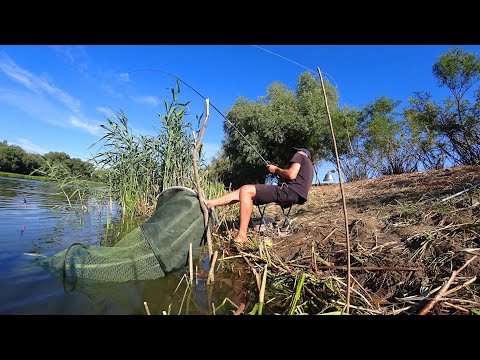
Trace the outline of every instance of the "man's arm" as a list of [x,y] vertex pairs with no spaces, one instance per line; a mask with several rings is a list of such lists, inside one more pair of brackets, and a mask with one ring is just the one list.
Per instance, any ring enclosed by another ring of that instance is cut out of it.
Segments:
[[295,180],[297,176],[301,166],[299,163],[293,162],[289,168],[287,169],[283,169],[277,166],[269,164],[267,166],[269,172],[280,176],[285,179],[290,180]]

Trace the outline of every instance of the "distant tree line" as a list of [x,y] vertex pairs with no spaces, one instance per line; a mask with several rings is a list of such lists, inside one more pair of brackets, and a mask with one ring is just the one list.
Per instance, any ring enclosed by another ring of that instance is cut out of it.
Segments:
[[[480,88],[477,84],[480,79],[480,59],[478,55],[457,49],[452,49],[442,55],[432,67],[433,75],[440,86],[448,89],[450,94],[447,98],[435,100],[428,91],[416,91],[402,110],[398,110],[401,102],[384,96],[379,97],[361,109],[339,106],[337,91],[329,82],[325,82],[328,106],[332,118],[343,178],[348,181],[358,180],[385,175],[444,168],[447,163],[451,166],[473,164],[480,165]],[[308,71],[299,76],[295,92],[276,82],[270,85],[266,95],[255,101],[239,98],[228,112],[223,125],[225,135],[220,155],[211,162],[210,169],[220,176],[225,185],[231,184],[235,189],[245,183],[263,182],[266,174],[265,165],[258,152],[269,162],[282,166],[289,166],[286,162],[291,156],[292,146],[309,148],[313,153],[315,164],[330,163],[336,168],[335,153],[321,83]]]
[[43,155],[29,153],[17,145],[11,145],[5,140],[0,143],[0,171],[29,175],[40,175],[41,173],[34,171],[40,169],[45,163],[46,159],[52,164],[60,165],[70,174],[81,179],[98,181],[102,181],[105,170],[95,170],[93,164],[82,160],[78,158],[72,158],[64,152],[49,152]]

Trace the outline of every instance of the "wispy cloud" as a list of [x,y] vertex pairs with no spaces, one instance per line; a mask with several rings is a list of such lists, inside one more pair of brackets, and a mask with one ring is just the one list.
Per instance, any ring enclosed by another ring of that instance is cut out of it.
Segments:
[[89,120],[82,114],[80,101],[72,96],[67,92],[57,87],[50,81],[42,77],[36,75],[18,66],[5,52],[0,52],[0,74],[3,73],[18,84],[24,86],[27,90],[22,90],[7,88],[0,88],[0,101],[12,104],[28,114],[33,118],[58,126],[76,128],[80,129],[94,135],[98,135],[99,131],[98,124],[96,122]]
[[13,145],[17,145],[19,146],[27,152],[33,153],[37,153],[42,155],[50,151],[38,145],[34,144],[31,140],[24,138],[18,138],[16,142],[12,142]]
[[95,109],[99,112],[105,115],[105,117],[110,119],[112,120],[116,118],[116,113],[110,108],[105,107],[101,106],[99,106]]
[[24,86],[36,94],[40,95],[49,96],[66,106],[71,111],[78,114],[80,110],[80,101],[61,89],[52,84],[47,80],[35,75],[20,67],[9,57],[4,53],[0,53],[0,70],[11,79]]
[[66,112],[47,99],[30,92],[7,89],[8,88],[0,88],[0,101],[10,104],[20,109],[31,116],[33,118],[58,126],[65,126]]
[[52,45],[51,48],[58,54],[67,60],[68,63],[72,65],[75,69],[87,77],[89,77],[89,69],[91,61],[84,47],[82,46],[74,46],[56,45]]
[[128,82],[130,81],[130,77],[128,73],[121,73],[120,72],[119,77],[122,81]]
[[134,102],[142,103],[154,106],[155,107],[159,105],[161,101],[160,100],[160,99],[154,96],[135,96],[137,97],[132,97],[132,100],[136,101]]
[[70,124],[75,127],[86,130],[87,131],[93,135],[99,135],[101,131],[101,128],[96,124],[90,123],[90,122],[73,117],[69,117],[69,124]]

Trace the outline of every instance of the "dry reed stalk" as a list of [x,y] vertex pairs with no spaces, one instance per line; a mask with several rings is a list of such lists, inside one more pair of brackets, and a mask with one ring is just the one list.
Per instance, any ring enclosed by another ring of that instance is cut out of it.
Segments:
[[471,305],[476,307],[480,306],[480,302],[476,301],[469,300],[465,299],[461,299],[449,298],[451,299],[447,299],[451,302],[467,303],[471,304]]
[[245,308],[245,304],[241,303],[240,304],[238,308],[235,312],[234,315],[238,315],[242,314]]
[[[201,145],[203,138],[206,126],[209,116],[209,99],[205,99],[206,109],[206,116],[203,123],[200,133],[198,141],[194,141],[193,160],[193,167],[196,187],[204,217],[204,223],[206,231],[207,244],[209,256],[210,261],[211,260],[213,251],[211,237],[211,233],[208,225],[209,223],[209,214],[204,193],[201,187],[200,179],[198,171],[197,156],[198,149]],[[195,140],[195,131],[193,134]]]
[[255,268],[250,262],[247,257],[243,254],[241,254],[241,255],[248,265],[254,274],[255,276],[257,286],[259,291],[261,290],[261,283],[260,276],[257,272]]
[[[369,312],[374,314],[383,315],[383,312],[378,310],[372,309],[367,309],[365,308],[360,306],[350,305],[351,308],[364,311]],[[346,305],[346,303],[336,300],[338,301],[334,301],[335,304],[341,305],[345,307]]]
[[215,250],[213,257],[213,259],[210,268],[207,280],[207,284],[209,284],[212,282],[214,282],[214,268],[217,258],[218,254],[218,250]]
[[148,307],[147,302],[144,302],[144,306],[146,310],[147,314],[147,315],[151,315]]
[[[364,301],[368,304],[373,308],[373,307],[364,296],[352,287],[353,292],[357,294],[359,296],[364,299]],[[339,279],[335,279],[339,282],[338,283],[344,286],[346,286],[346,284]]]
[[258,314],[260,315],[262,314],[262,310],[263,308],[265,291],[267,274],[268,265],[266,264],[264,268],[263,278],[262,281],[261,288],[259,296],[259,307]]
[[457,286],[454,288],[447,291],[444,295],[445,296],[447,296],[467,286],[476,280],[477,278],[475,275],[474,277],[462,284]]
[[410,306],[406,306],[408,307],[399,308],[401,309],[393,310],[392,312],[385,314],[388,315],[397,315],[405,311],[410,309],[412,307]]
[[196,285],[198,285],[198,265],[196,265],[195,268],[195,273]]
[[[421,269],[422,268],[406,267],[371,267],[367,266],[363,267],[352,267],[351,265],[350,269],[352,270],[361,271],[420,271]],[[344,270],[348,270],[348,266],[333,266],[335,265],[330,266],[318,265],[317,268],[319,270],[326,270],[333,269]],[[311,268],[311,265],[289,264],[292,266],[306,268]]]
[[467,261],[459,269],[454,271],[449,279],[442,287],[438,292],[436,296],[427,303],[424,308],[419,311],[418,315],[423,315],[427,314],[440,299],[445,294],[455,278],[459,273],[475,259],[476,259],[478,255],[475,255]]
[[190,281],[191,286],[193,283],[193,256],[192,243],[190,243],[189,246],[189,263]]
[[463,312],[467,313],[471,312],[469,310],[463,307],[456,305],[453,304],[449,302],[445,301],[444,300],[443,305],[446,305],[454,308]]
[[347,287],[346,306],[345,311],[348,315],[349,312],[350,294],[351,279],[350,278],[350,246],[348,226],[348,220],[344,190],[343,186],[342,175],[336,140],[334,132],[333,125],[328,105],[327,97],[322,75],[319,66],[317,69],[322,87],[324,98],[326,108],[330,126],[335,153],[340,189],[342,199],[344,216],[345,230],[347,249]]

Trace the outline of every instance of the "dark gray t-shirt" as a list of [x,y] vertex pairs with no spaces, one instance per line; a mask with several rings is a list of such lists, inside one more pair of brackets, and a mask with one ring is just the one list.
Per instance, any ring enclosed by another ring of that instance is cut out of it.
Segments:
[[301,167],[295,180],[288,182],[288,186],[298,194],[302,198],[306,201],[307,199],[308,192],[311,186],[313,179],[313,164],[309,158],[299,153],[295,153],[290,161],[290,164],[294,162],[299,163]]

